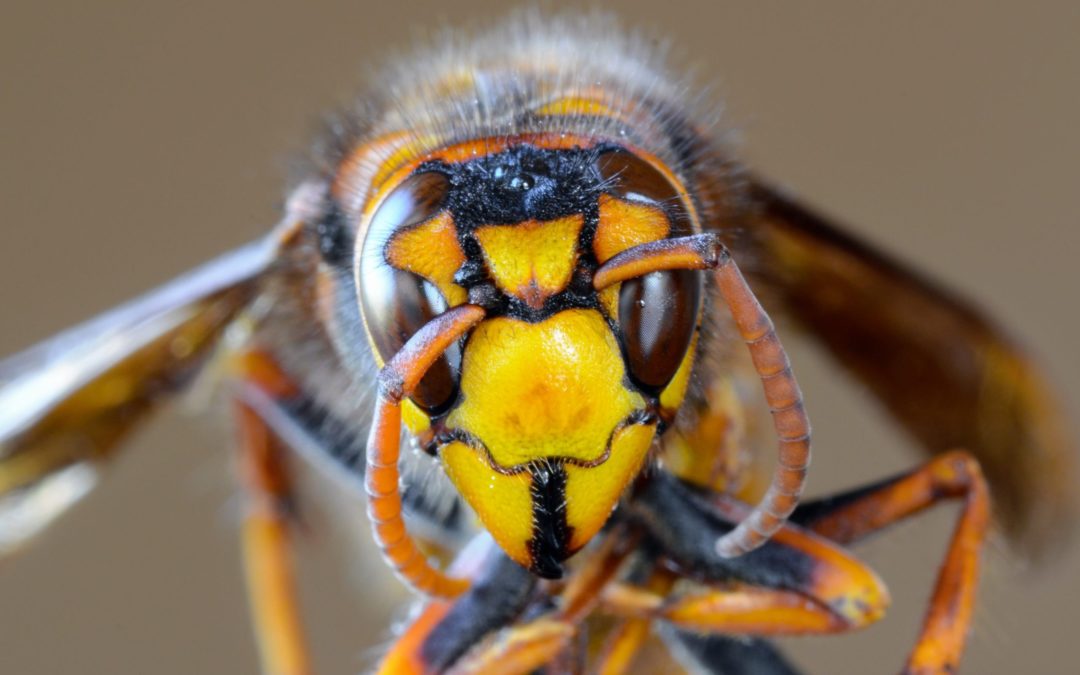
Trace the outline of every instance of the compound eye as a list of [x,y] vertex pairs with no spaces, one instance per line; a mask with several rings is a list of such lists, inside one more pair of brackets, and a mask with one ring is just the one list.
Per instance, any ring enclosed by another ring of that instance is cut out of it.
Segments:
[[655,393],[661,391],[675,375],[691,343],[696,325],[701,292],[701,280],[696,272],[679,270],[650,273],[640,278],[623,282],[619,294],[619,319],[630,376],[646,390]]
[[[449,181],[445,175],[435,172],[426,172],[410,176],[388,195],[372,217],[358,257],[357,267],[360,308],[369,334],[382,362],[388,362],[420,328],[447,308],[446,300],[433,284],[419,276],[392,266],[387,258],[387,247],[391,238],[404,230],[421,225],[442,210],[449,188]],[[442,413],[452,402],[456,393],[460,361],[460,350],[455,344],[428,371],[411,397],[414,402],[430,414]]]
[[[702,291],[701,274],[695,271],[679,270],[658,272],[623,282],[619,292],[618,316],[628,369],[632,379],[647,392],[658,393],[671,381],[682,362],[691,342],[697,324]],[[605,192],[618,199],[659,209],[668,221],[666,237],[677,237],[692,234],[692,228],[683,198],[669,179],[648,162],[628,151],[619,149],[603,153],[598,160],[598,167],[605,184]]]
[[687,235],[693,232],[679,191],[667,177],[648,162],[629,151],[621,149],[615,149],[602,153],[598,158],[597,165],[607,194],[632,202],[653,205],[662,209],[670,220],[671,228],[669,236],[674,237]]

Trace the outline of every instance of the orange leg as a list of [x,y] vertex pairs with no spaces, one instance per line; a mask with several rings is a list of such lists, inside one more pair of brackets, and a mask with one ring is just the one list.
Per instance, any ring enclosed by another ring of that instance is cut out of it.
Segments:
[[[637,536],[618,526],[587,557],[555,598],[531,592],[537,580],[526,570],[510,560],[491,544],[482,568],[469,575],[471,589],[454,601],[433,600],[397,640],[380,665],[379,673],[422,673],[446,671],[457,675],[499,673],[506,675],[533,672],[564,652],[574,659],[574,640],[578,633],[578,626],[599,602],[600,592],[614,576],[637,542]],[[527,609],[538,601],[543,613],[532,615]],[[462,566],[460,558],[454,565],[455,571]],[[513,624],[523,616],[528,617],[521,623]]]
[[963,499],[964,506],[952,536],[946,556],[939,573],[920,636],[907,664],[906,673],[950,673],[956,670],[970,629],[980,566],[980,555],[989,524],[990,502],[987,485],[976,460],[966,452],[954,451],[935,458],[916,471],[872,488],[805,505],[794,517],[813,531],[841,543],[850,543],[870,533],[915,514],[945,499]]
[[[620,620],[611,630],[604,644],[596,664],[590,671],[596,675],[620,675],[629,672],[636,656],[652,632],[652,619],[639,617]],[[674,574],[658,568],[646,582],[646,589],[650,592],[666,596],[676,581]]]
[[[982,548],[990,518],[989,493],[982,472],[974,458],[963,451],[954,451],[933,459],[917,470],[878,484],[802,505],[792,516],[792,522],[837,543],[850,544],[869,534],[929,508],[944,499],[963,499],[964,506],[937,579],[920,635],[906,666],[905,673],[947,673],[956,671],[970,628]],[[703,616],[712,620],[725,611],[758,608],[769,605],[770,612],[791,606],[792,598],[773,596],[777,606],[773,607],[756,594],[739,599],[700,597],[686,607],[679,605],[677,615],[680,620]],[[745,505],[725,497],[713,496],[710,501],[718,513],[732,519],[742,518],[747,510]],[[865,597],[844,597],[840,595],[832,599],[827,606],[857,609],[866,603]],[[811,622],[824,619],[796,608],[790,619]],[[784,528],[775,538],[775,543],[782,544],[795,533],[794,528]],[[773,634],[792,630],[794,623],[785,627],[749,631],[758,634]],[[811,541],[805,532],[795,538]],[[701,612],[708,603],[718,603]],[[817,556],[807,547],[805,553]],[[808,593],[812,597],[820,597],[818,593]],[[806,589],[795,589],[806,595]]]
[[289,485],[281,451],[263,420],[247,404],[237,401],[236,414],[239,436],[239,473],[245,499],[245,508],[242,530],[243,554],[247,588],[263,672],[269,675],[301,675],[311,672],[297,601],[290,542]]
[[591,672],[597,675],[621,675],[629,672],[636,656],[651,633],[652,620],[644,618],[635,618],[621,620],[610,632],[600,655],[598,662]]
[[705,586],[702,590],[673,596],[665,592],[624,584],[615,584],[608,587],[603,596],[603,608],[613,614],[627,618],[662,619],[680,627],[699,632],[771,636],[836,633],[859,628],[880,619],[891,601],[879,578],[863,563],[842,549],[821,537],[791,525],[785,525],[762,550],[748,555],[739,564],[746,567],[731,566],[727,581]]

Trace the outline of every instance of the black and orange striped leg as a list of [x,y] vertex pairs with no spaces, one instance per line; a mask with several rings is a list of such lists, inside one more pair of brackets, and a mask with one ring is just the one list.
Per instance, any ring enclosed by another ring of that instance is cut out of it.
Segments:
[[[751,510],[749,505],[691,485],[663,472],[651,476],[633,496],[627,516],[646,529],[649,545],[664,562],[662,567],[701,584],[694,589],[673,593],[655,578],[644,584],[637,580],[607,586],[600,607],[608,613],[629,621],[654,621],[673,627],[675,639],[683,632],[714,636],[737,635],[761,637],[837,633],[861,628],[882,617],[891,599],[881,581],[866,565],[828,539],[793,525],[784,525],[764,546],[737,558],[724,558],[714,544]],[[735,648],[723,641],[691,641],[700,653],[695,658],[722,659]],[[786,663],[764,642],[753,649],[762,662],[777,666],[769,672],[785,672]],[[614,672],[619,661],[630,661],[635,640],[627,637],[628,643],[612,647]]]
[[[797,671],[767,639],[706,633],[683,629],[669,623],[658,624],[648,616],[620,619],[609,632],[595,662],[588,671],[592,675],[621,675],[640,671],[641,665],[637,656],[651,636],[657,635],[667,644],[669,651],[691,672],[723,673],[727,675],[799,675]],[[678,578],[664,566],[656,566],[654,562],[630,575],[626,581],[641,585],[648,591],[661,596],[668,596]],[[644,559],[654,558],[652,553]]]
[[906,666],[905,673],[953,673],[957,669],[970,628],[980,567],[980,558],[990,519],[990,502],[988,488],[977,461],[966,452],[954,451],[936,457],[915,471],[870,487],[805,504],[796,511],[791,519],[836,542],[846,544],[920,512],[942,501],[954,499],[962,500],[964,504],[939,573],[920,636]]
[[[303,633],[297,597],[290,538],[293,524],[289,483],[282,448],[263,419],[249,404],[237,397],[235,410],[238,439],[238,471],[243,494],[242,547],[247,589],[262,670],[266,675],[302,675],[312,672]],[[272,372],[260,370],[269,364],[256,355],[246,355],[243,359],[244,370],[249,382],[264,390],[276,388],[268,378]]]
[[[474,572],[461,575],[470,581],[469,589],[453,601],[433,599],[397,640],[381,664],[379,672],[384,674],[449,672],[458,675],[516,674],[533,672],[561,658],[568,663],[567,672],[579,672],[584,662],[584,651],[579,642],[581,621],[598,605],[600,593],[632,551],[637,537],[617,526],[601,544],[584,553],[585,558],[565,584],[553,596],[539,586],[536,577],[502,553],[486,535],[480,535],[488,544],[481,566],[457,560],[452,571],[457,574],[471,566]],[[467,549],[463,556],[475,555]]]
[[[536,587],[536,579],[523,568],[506,557],[485,534],[469,545],[453,566],[453,571],[469,581],[469,589],[454,600],[434,598],[427,602],[422,611],[399,636],[380,664],[378,672],[385,675],[437,673],[446,671],[459,662],[463,656],[489,636],[514,622],[525,609]],[[463,568],[472,568],[463,573]]]

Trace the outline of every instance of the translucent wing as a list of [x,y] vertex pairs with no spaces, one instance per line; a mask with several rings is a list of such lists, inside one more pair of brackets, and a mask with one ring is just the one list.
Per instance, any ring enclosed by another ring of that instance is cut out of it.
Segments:
[[231,320],[251,300],[259,278],[276,257],[277,241],[271,237],[231,252],[142,297],[0,362],[0,555],[27,540],[92,487],[99,463],[113,453],[119,441],[156,407],[185,384],[197,370]]
[[1010,536],[1037,555],[1073,509],[1073,447],[1045,380],[1021,348],[990,320],[970,304],[840,230],[815,213],[759,181],[751,186],[758,208],[754,240],[760,267],[756,272],[777,289],[784,309],[880,400],[889,412],[932,454],[961,446],[976,454],[991,482],[999,514]]

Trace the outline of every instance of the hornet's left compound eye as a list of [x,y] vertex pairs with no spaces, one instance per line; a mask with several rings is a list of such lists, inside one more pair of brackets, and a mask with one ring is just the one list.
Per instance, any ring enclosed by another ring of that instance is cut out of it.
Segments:
[[[447,309],[447,300],[432,282],[411,271],[405,271],[400,254],[396,254],[392,243],[403,241],[401,235],[432,225],[440,217],[449,187],[447,176],[436,172],[424,172],[409,177],[389,194],[375,212],[367,229],[357,261],[357,281],[361,312],[370,338],[382,362],[387,362],[403,347],[407,340],[431,319]],[[429,413],[441,413],[452,401],[456,391],[461,351],[454,345],[427,372],[412,397],[415,403]]]
[[[647,390],[659,392],[671,381],[683,360],[692,339],[697,324],[702,292],[701,274],[690,270],[656,271],[643,277],[622,282],[619,293],[618,318],[629,372],[634,381]],[[606,185],[606,201],[602,202],[600,213],[600,230],[621,232],[619,238],[628,245],[667,237],[671,238],[693,234],[681,195],[670,180],[643,159],[626,150],[620,149],[601,154],[597,166]]]

